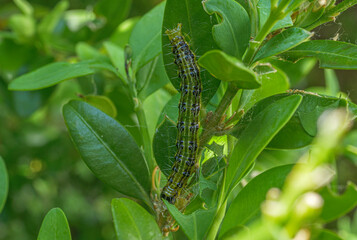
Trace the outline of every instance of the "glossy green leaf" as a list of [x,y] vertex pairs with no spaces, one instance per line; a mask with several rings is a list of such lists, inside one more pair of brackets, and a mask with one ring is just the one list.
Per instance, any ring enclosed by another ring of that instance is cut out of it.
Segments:
[[258,61],[262,59],[276,55],[286,51],[294,47],[295,47],[308,39],[313,35],[309,32],[301,28],[290,28],[275,36],[270,40],[266,43],[263,46],[258,52],[254,59],[254,61]]
[[234,57],[230,56],[219,50],[213,50],[204,54],[199,60],[199,64],[204,68],[210,73],[218,79],[229,82],[234,82],[239,88],[248,89],[252,89],[257,88],[261,85],[255,72],[246,67],[241,61]]
[[80,43],[76,44],[75,50],[80,60],[89,60],[93,59],[102,60],[106,60],[107,58],[106,56],[101,53],[95,48],[87,43],[83,42],[78,42]]
[[132,49],[133,68],[135,72],[155,57],[159,55],[161,51],[161,28],[164,14],[165,2],[162,2],[142,17],[135,26],[130,37],[129,42]]
[[170,204],[165,201],[165,203],[169,211],[180,227],[186,235],[190,240],[198,240],[205,239],[205,234],[206,236],[207,231],[212,223],[216,212],[216,208],[212,208],[207,210],[198,210],[188,215],[182,214],[174,205]]
[[320,217],[324,223],[330,222],[337,219],[342,216],[346,214],[350,211],[357,206],[357,189],[356,185],[351,182],[347,184],[347,188],[342,195],[338,195],[332,192],[329,188],[324,188],[320,193],[323,199],[324,199],[324,203],[322,211]]
[[112,213],[114,221],[114,225],[116,233],[116,239],[121,240],[129,240],[136,239],[141,240],[162,239],[162,235],[158,226],[153,216],[148,213],[145,209],[135,202],[129,199],[122,198],[118,199],[113,199],[111,205]]
[[63,106],[63,113],[66,124],[72,139],[82,158],[95,175],[102,181],[108,184],[119,192],[142,200],[150,206],[148,194],[150,190],[150,175],[147,164],[142,154],[140,149],[130,135],[119,123],[96,108],[84,102],[78,101],[71,101]]
[[19,9],[26,15],[32,15],[34,11],[34,8],[33,7],[28,1],[24,0],[14,0],[14,2]]
[[176,124],[171,120],[167,117],[165,117],[164,121],[159,125],[155,133],[153,141],[153,151],[156,162],[160,168],[160,169],[165,176],[169,176],[171,172],[171,168],[173,165],[174,160],[174,156],[177,150],[175,144],[176,143],[177,131]]
[[300,148],[309,145],[312,141],[313,137],[316,136],[317,130],[317,121],[320,116],[325,110],[348,106],[348,108],[352,114],[357,114],[355,104],[349,102],[345,99],[326,96],[316,94],[302,91],[293,92],[275,95],[262,100],[252,107],[244,116],[238,124],[236,131],[233,131],[233,136],[240,137],[242,130],[246,128],[247,124],[271,104],[276,103],[274,102],[287,96],[296,94],[302,96],[303,100],[298,109],[288,123],[274,138],[268,145],[269,148],[284,149],[291,149]]
[[125,67],[124,51],[122,48],[110,42],[105,42],[104,45],[105,48],[113,65],[115,66],[118,73],[118,75],[122,80],[126,79]]
[[317,58],[320,62],[320,67],[323,68],[344,69],[355,70],[357,69],[357,45],[348,43],[329,40],[314,40],[303,43],[296,47],[282,54],[281,56],[288,60],[292,61],[296,61],[302,58],[307,57],[313,57]]
[[9,85],[9,90],[33,90],[40,89],[52,86],[66,80],[72,79],[77,77],[89,75],[94,73],[95,71],[88,62],[82,62],[73,64],[65,62],[55,62],[57,63],[52,63],[38,69],[32,72],[23,75],[13,80]]
[[98,1],[94,7],[94,11],[98,17],[104,19],[104,26],[98,29],[93,36],[93,41],[98,41],[103,39],[111,35],[120,23],[128,16],[132,1],[130,0],[102,0]]
[[[201,56],[207,51],[218,48],[217,47],[212,35],[212,28],[214,24],[211,17],[205,12],[202,6],[201,0],[192,0],[188,1],[176,0],[168,0],[166,3],[164,18],[162,29],[162,51],[164,59],[164,62],[167,74],[174,87],[179,91],[181,78],[178,78],[177,73],[178,68],[173,62],[174,60],[169,40],[166,34],[164,34],[167,29],[171,29],[176,27],[178,23],[182,23],[182,32],[190,46],[190,49],[195,53],[197,57]],[[221,82],[214,78],[206,71],[201,71],[200,75],[202,82],[202,87],[205,91],[202,91],[202,101],[203,105],[207,105],[208,101],[214,96]]]
[[83,100],[93,106],[97,108],[109,116],[113,118],[115,118],[117,114],[117,110],[116,110],[115,106],[109,98],[105,96],[91,95],[87,95],[89,96],[84,96]]
[[141,68],[137,73],[136,79],[137,83],[136,85],[138,92],[139,97],[142,101],[162,87],[170,82],[166,73],[163,60],[162,54],[156,57],[151,61]]
[[251,120],[245,129],[241,133],[238,138],[238,141],[234,148],[229,165],[227,170],[226,187],[228,194],[234,188],[245,175],[254,162],[257,157],[269,143],[277,133],[281,130],[294,114],[296,110],[299,106],[303,98],[297,94],[292,96],[286,97],[275,102],[263,109],[254,117]]
[[59,208],[52,208],[46,215],[42,223],[39,234],[37,240],[71,240],[71,235],[67,219],[63,211]]
[[202,3],[207,13],[211,15],[217,13],[221,18],[221,22],[213,27],[212,32],[214,38],[218,46],[226,53],[241,59],[248,45],[250,38],[250,22],[248,14],[242,6],[233,0],[227,0],[223,1],[219,0],[206,0],[201,2]]
[[6,201],[8,192],[9,182],[6,166],[4,160],[3,160],[0,155],[0,187],[1,185],[0,192],[0,213],[2,211]]
[[285,181],[285,179],[292,169],[294,165],[292,164],[272,168],[260,174],[251,180],[238,194],[231,204],[228,210],[222,223],[220,232],[220,236],[222,236],[231,229],[240,225],[245,225],[256,218],[260,215],[261,206],[262,202],[266,199],[266,195],[269,189],[274,188],[282,188]]
[[[257,4],[257,6],[259,17],[259,28],[261,29],[267,20],[270,14],[271,5],[271,1],[269,0],[259,0]],[[271,32],[278,29],[291,26],[293,25],[292,21],[290,16],[288,15],[283,19],[277,22],[273,28],[272,28]]]
[[277,68],[275,71],[267,74],[261,75],[259,77],[261,83],[261,87],[253,90],[244,90],[242,94],[240,105],[243,110],[246,111],[250,108],[257,102],[262,99],[270,96],[275,94],[282,93],[289,89],[290,86],[288,78],[284,72]]

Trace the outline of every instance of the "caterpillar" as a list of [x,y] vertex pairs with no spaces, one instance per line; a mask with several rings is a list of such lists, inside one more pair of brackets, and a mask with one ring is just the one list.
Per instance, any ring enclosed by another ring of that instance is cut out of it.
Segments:
[[178,75],[181,80],[180,88],[181,96],[178,107],[179,111],[179,115],[177,123],[177,127],[178,131],[176,143],[177,150],[174,157],[175,161],[172,167],[172,171],[168,178],[168,180],[161,193],[161,198],[166,200],[173,205],[180,194],[182,190],[187,184],[188,180],[194,171],[198,156],[198,142],[199,116],[201,105],[201,91],[202,91],[200,75],[200,70],[196,61],[196,57],[189,46],[181,32],[182,24],[178,23],[177,27],[165,32],[168,35],[174,56],[174,62],[178,67]]

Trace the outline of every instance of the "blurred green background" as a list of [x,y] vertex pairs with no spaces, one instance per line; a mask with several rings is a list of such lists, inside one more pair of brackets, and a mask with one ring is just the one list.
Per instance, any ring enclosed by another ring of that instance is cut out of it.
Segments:
[[[105,74],[97,74],[87,79],[72,80],[47,89],[30,92],[11,92],[7,90],[8,83],[17,76],[56,60],[63,60],[75,56],[75,45],[80,42],[86,42],[91,46],[99,48],[101,40],[93,38],[93,30],[90,24],[99,24],[93,10],[98,1],[92,0],[69,0],[69,10],[82,10],[95,18],[74,30],[69,28],[63,17],[54,28],[54,36],[48,38],[48,46],[44,40],[22,41],[10,34],[15,27],[10,20],[13,15],[22,13],[12,0],[0,0],[0,154],[6,162],[10,180],[9,194],[4,210],[0,215],[0,239],[19,239],[24,240],[36,238],[44,216],[52,207],[59,207],[65,212],[69,222],[73,239],[115,239],[110,206],[111,199],[120,195],[109,187],[97,180],[80,158],[69,138],[61,113],[62,105],[79,94],[92,93],[95,85],[95,93],[110,95]],[[357,44],[357,8],[353,7],[337,18],[336,22],[330,23],[316,29],[314,38],[329,39],[336,39]],[[357,103],[357,71],[337,71],[342,91],[348,94],[353,101]],[[52,10],[59,1],[51,0],[31,0],[30,2],[34,9],[35,22],[39,22]],[[315,66],[305,80],[296,84],[296,88],[304,89],[310,86],[324,86],[324,71]],[[143,15],[160,1],[156,0],[134,0],[128,13],[128,19]],[[344,184],[347,178],[355,178],[356,167],[350,160],[342,160],[339,164],[341,174],[340,183]],[[104,38],[115,38],[115,32]]]

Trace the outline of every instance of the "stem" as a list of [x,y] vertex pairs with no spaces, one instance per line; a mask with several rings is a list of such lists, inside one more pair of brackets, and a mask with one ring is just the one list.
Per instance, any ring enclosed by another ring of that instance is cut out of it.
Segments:
[[143,146],[145,158],[148,164],[149,169],[150,173],[152,172],[155,166],[153,161],[153,157],[151,145],[151,141],[148,129],[147,124],[145,113],[142,107],[142,103],[140,101],[138,104],[138,107],[136,111],[137,119],[138,117],[138,122],[140,127],[140,131],[142,136],[143,142]]
[[211,227],[207,235],[207,240],[213,240],[215,239],[219,229],[222,221],[225,215],[227,204],[227,199],[220,207],[215,217],[214,222],[213,222]]
[[213,116],[209,117],[209,119],[206,118],[206,123],[203,130],[201,135],[200,138],[199,148],[200,148],[198,156],[200,156],[200,154],[204,147],[211,138],[215,133],[216,131],[216,127],[219,123],[221,119],[222,116],[229,106],[232,100],[238,92],[239,88],[232,83],[230,83],[225,93],[216,110],[213,115]]

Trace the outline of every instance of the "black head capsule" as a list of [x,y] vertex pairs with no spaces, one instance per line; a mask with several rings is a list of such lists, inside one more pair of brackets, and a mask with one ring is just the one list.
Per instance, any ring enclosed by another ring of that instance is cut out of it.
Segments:
[[168,180],[169,183],[173,183],[173,178],[171,176]]
[[182,182],[178,182],[177,185],[178,188],[182,188],[183,187],[183,183]]
[[196,114],[197,116],[200,110],[200,105],[195,103],[191,105],[193,106],[192,107],[191,110],[192,114],[196,116]]
[[172,170],[177,173],[178,171],[178,169],[175,165],[174,167],[173,165]]
[[190,127],[190,131],[193,133],[196,133],[197,132],[199,128],[199,124],[195,122],[192,122]]

